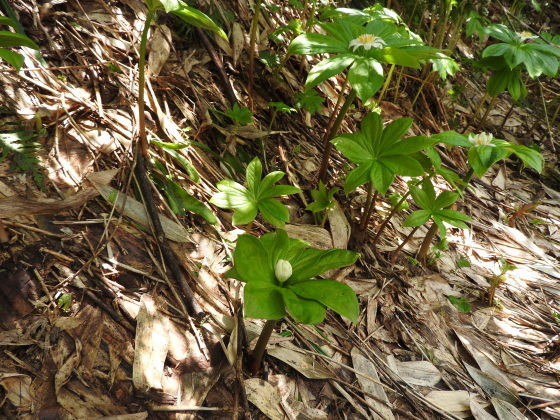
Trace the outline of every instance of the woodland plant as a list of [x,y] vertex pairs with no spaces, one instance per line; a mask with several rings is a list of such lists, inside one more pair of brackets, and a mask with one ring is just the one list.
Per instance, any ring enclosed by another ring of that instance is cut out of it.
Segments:
[[[20,54],[10,50],[7,48],[19,47],[23,46],[37,50],[40,48],[28,37],[22,34],[10,32],[11,31],[0,31],[0,58],[6,61],[18,70],[20,70],[24,62],[24,57]],[[4,16],[0,16],[0,25],[6,25],[17,29],[18,25],[16,21]]]
[[301,240],[289,238],[284,230],[279,229],[275,232],[267,233],[259,238],[246,234],[240,236],[233,254],[234,266],[226,275],[246,283],[244,290],[244,308],[245,316],[251,318],[259,318],[267,320],[253,353],[249,369],[254,374],[258,371],[262,357],[271,334],[278,320],[289,314],[297,321],[306,324],[316,324],[322,322],[326,315],[326,308],[329,308],[355,323],[358,321],[359,305],[356,295],[350,287],[343,283],[333,280],[315,278],[326,271],[353,264],[360,255],[355,252],[339,249],[322,250],[310,248],[309,244]]
[[321,181],[319,181],[319,186],[318,190],[311,190],[310,192],[314,200],[315,201],[306,206],[306,210],[312,211],[315,215],[323,211],[323,216],[321,220],[321,227],[324,227],[328,215],[328,211],[334,208],[335,202],[333,198],[334,194],[340,190],[337,186],[327,191],[325,184]]
[[248,165],[246,171],[246,187],[232,180],[224,180],[217,183],[218,193],[211,198],[210,202],[218,207],[234,210],[232,221],[234,225],[247,224],[246,233],[250,232],[254,220],[259,212],[265,220],[275,226],[283,228],[285,223],[289,221],[289,211],[286,206],[273,198],[278,196],[294,194],[301,192],[299,188],[287,185],[273,185],[284,177],[285,173],[280,171],[271,172],[262,179],[262,164],[258,158],[254,158]]
[[[373,10],[370,14],[352,9],[336,9],[332,22],[320,22],[316,24],[327,34],[309,33],[300,35],[293,40],[288,49],[288,54],[312,55],[317,54],[334,54],[316,64],[308,74],[304,89],[309,90],[330,78],[348,69],[346,78],[327,128],[324,140],[325,149],[318,178],[324,180],[331,148],[329,141],[336,135],[349,107],[356,97],[364,101],[369,99],[382,87],[384,80],[383,63],[398,65],[414,68],[420,68],[420,60],[435,58],[436,49],[425,46],[419,37],[408,30],[405,25],[398,25],[393,11],[381,8],[381,10]],[[342,99],[348,84],[351,89],[346,98]]]

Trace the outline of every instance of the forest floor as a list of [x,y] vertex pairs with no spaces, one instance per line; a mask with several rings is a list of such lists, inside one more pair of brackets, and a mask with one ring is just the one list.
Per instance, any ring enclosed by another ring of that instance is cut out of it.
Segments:
[[[420,229],[394,265],[388,262],[391,253],[412,229],[401,226],[407,212],[396,215],[375,250],[371,241],[389,206],[381,198],[358,250],[351,235],[367,193],[335,194],[337,204],[322,229],[306,210],[320,161],[323,131],[343,81],[334,77],[319,87],[326,100],[320,113],[278,113],[268,134],[273,114],[268,102],[282,102],[294,107],[294,93],[302,91],[305,75],[317,58],[292,57],[278,76],[256,59],[251,101],[248,96],[248,43],[252,14],[244,2],[215,1],[231,44],[190,29],[178,36],[167,19],[158,19],[151,30],[146,97],[149,138],[187,146],[178,151],[200,174],[200,183],[194,183],[177,160],[153,143],[149,156],[190,194],[205,203],[217,192],[215,185],[256,155],[262,157],[261,140],[266,137],[265,171],[284,170],[287,183],[300,187],[304,193],[284,199],[292,214],[286,232],[319,248],[348,248],[362,253],[356,264],[332,273],[333,278],[349,285],[359,297],[362,312],[356,325],[329,311],[326,321],[316,326],[299,325],[285,317],[271,338],[263,372],[252,378],[245,368],[246,358],[264,322],[242,317],[242,285],[224,275],[231,266],[231,250],[241,230],[231,224],[231,212],[211,207],[219,222],[214,226],[196,213],[174,214],[157,188],[153,196],[169,222],[168,237],[189,284],[206,315],[201,321],[188,315],[180,287],[168,277],[131,176],[133,138],[137,138],[138,46],[147,9],[141,0],[75,0],[44,2],[21,0],[13,5],[28,35],[40,45],[47,67],[41,67],[32,52],[27,52],[26,70],[16,72],[3,64],[0,73],[1,132],[28,133],[43,128],[33,139],[38,145],[41,173],[32,161],[25,175],[13,169],[13,155],[0,162],[0,218],[7,236],[0,235],[0,418],[43,419],[247,418],[296,419],[560,419],[560,175],[558,171],[560,126],[547,127],[537,83],[532,84],[526,106],[515,106],[503,126],[512,101],[502,94],[481,130],[511,142],[540,145],[546,167],[541,175],[511,160],[499,162],[469,189],[459,207],[474,219],[470,230],[448,229],[449,248],[436,253],[427,268],[415,264],[413,258],[427,229]],[[414,108],[410,105],[419,87],[418,77],[402,76],[399,93],[392,85],[380,106],[385,123],[401,117],[414,118],[409,135],[428,135],[466,127],[485,92],[485,75],[464,67],[445,85],[427,85]],[[222,113],[233,105],[217,67],[224,68],[236,102],[254,109],[253,123],[236,129]],[[259,22],[258,50],[275,48],[267,36],[297,14],[265,15]],[[440,149],[446,166],[462,174],[468,169],[461,151]],[[559,80],[549,79],[542,84],[550,115],[558,102]],[[342,132],[355,132],[368,108],[356,106],[343,123]],[[345,160],[334,152],[328,185],[340,187]],[[473,38],[458,45],[465,58],[482,47]],[[540,23],[560,22],[560,9],[551,7]],[[258,219],[251,232],[259,236],[274,229]],[[127,197],[124,207],[111,206],[117,191]],[[200,37],[207,37],[220,64],[215,63]],[[449,295],[467,304],[465,313],[450,302]],[[407,184],[399,178],[393,190],[403,192]],[[504,274],[504,262],[515,267]],[[37,187],[43,172],[44,190]],[[447,94],[456,87],[457,98]]]

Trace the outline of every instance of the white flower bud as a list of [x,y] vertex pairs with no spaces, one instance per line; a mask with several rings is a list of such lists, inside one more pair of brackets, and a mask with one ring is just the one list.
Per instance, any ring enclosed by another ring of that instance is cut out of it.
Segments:
[[289,279],[292,274],[292,267],[290,263],[288,261],[280,259],[276,264],[275,269],[275,273],[276,277],[280,283],[282,283]]
[[490,143],[492,142],[493,136],[491,133],[479,133],[481,134],[472,135],[474,134],[469,134],[468,141],[476,147],[481,146],[481,145],[495,147],[495,145]]

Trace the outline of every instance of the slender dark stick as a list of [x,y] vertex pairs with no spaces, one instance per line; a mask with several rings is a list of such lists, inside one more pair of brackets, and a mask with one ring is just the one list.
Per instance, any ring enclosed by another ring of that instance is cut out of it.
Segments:
[[279,320],[267,320],[263,328],[256,345],[251,356],[248,368],[252,375],[256,375],[260,367],[263,356],[267,345],[273,331],[278,321]]

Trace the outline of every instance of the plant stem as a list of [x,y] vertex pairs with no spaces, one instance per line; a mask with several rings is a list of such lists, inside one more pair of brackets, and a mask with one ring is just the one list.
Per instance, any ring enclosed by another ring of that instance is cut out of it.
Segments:
[[249,371],[252,375],[256,375],[260,367],[263,356],[267,345],[273,331],[278,321],[279,320],[267,320],[262,330],[258,340],[254,349],[251,356],[248,367]]
[[253,225],[253,221],[252,221],[250,222],[248,223],[250,224],[247,224],[245,231],[246,234],[250,234],[251,233],[252,225]]
[[476,117],[478,113],[485,101],[488,96],[488,92],[487,94],[486,92],[484,96],[478,104],[471,118],[471,119],[466,125],[462,131],[461,134],[464,134],[470,125],[474,123],[476,121]]
[[379,227],[375,236],[373,240],[372,244],[375,250],[377,242],[381,234],[388,224],[393,216],[397,213],[399,208],[406,199],[410,194],[410,190],[408,190],[403,196],[399,202],[391,209],[391,211]]
[[139,139],[142,155],[147,157],[148,153],[148,144],[146,135],[145,118],[144,112],[145,108],[145,101],[144,97],[145,91],[145,71],[146,61],[147,39],[151,22],[154,16],[154,10],[148,10],[141,38],[139,57],[138,101],[138,121]]
[[396,65],[392,64],[387,75],[386,79],[381,92],[379,95],[378,100],[378,104],[381,103],[381,102],[384,97],[387,90],[392,77],[392,75]]
[[321,164],[318,175],[318,179],[326,183],[326,175],[328,164],[329,159],[332,148],[332,143],[329,142],[335,137],[338,132],[346,114],[352,103],[357,95],[356,91],[353,88],[349,93],[343,105],[340,110],[334,123],[329,133],[325,138],[327,139],[324,150]]
[[419,229],[421,225],[413,228],[413,229],[409,234],[398,247],[394,250],[390,261],[391,263],[395,263],[397,257],[400,252],[404,246],[412,237],[415,232]]
[[478,130],[485,121],[491,109],[493,109],[494,106],[497,101],[498,97],[498,95],[497,95],[493,97],[485,112],[483,116],[476,126],[475,131]]
[[260,14],[261,4],[261,0],[256,0],[254,14],[251,27],[250,39],[249,52],[249,64],[248,87],[248,96],[251,106],[251,111],[254,111],[253,100],[254,69],[254,59],[255,51],[256,35],[258,27],[258,21]]
[[[360,225],[361,228],[364,229],[367,227],[367,223],[371,217],[371,213],[372,214],[375,207],[375,203],[378,193],[377,189],[371,198],[369,203],[365,209],[365,212],[362,218]],[[373,188],[371,182],[369,187]],[[368,195],[370,195],[370,193],[368,190]]]
[[[434,222],[429,229],[424,239],[418,252],[417,259],[421,264],[425,264],[430,247],[432,241],[436,234],[438,229],[437,225]],[[468,185],[474,174],[474,169],[471,167],[463,179],[464,184],[457,189],[461,192],[465,190]]]

